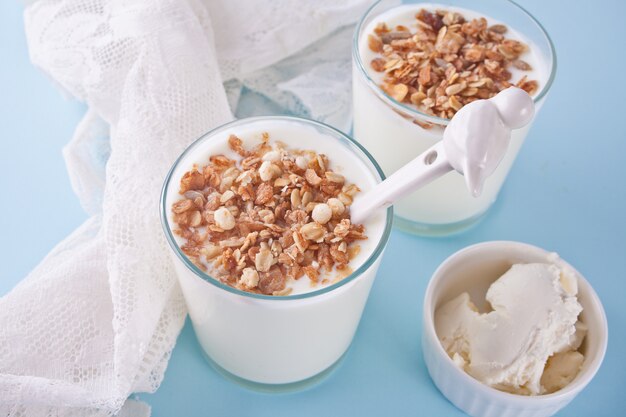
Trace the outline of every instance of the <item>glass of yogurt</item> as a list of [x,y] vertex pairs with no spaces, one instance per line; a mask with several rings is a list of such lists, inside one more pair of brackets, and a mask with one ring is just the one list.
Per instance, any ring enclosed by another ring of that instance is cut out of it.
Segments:
[[[348,272],[341,276],[320,276],[317,284],[306,276],[287,282],[289,290],[273,295],[245,291],[218,278],[213,273],[190,259],[184,250],[186,239],[176,232],[176,219],[171,207],[182,198],[179,187],[187,172],[194,167],[205,165],[211,155],[235,156],[228,143],[234,134],[248,150],[269,137],[269,143],[294,149],[312,150],[319,155],[326,155],[334,173],[327,177],[334,179],[338,174],[365,192],[384,179],[383,172],[368,152],[354,140],[331,127],[314,121],[290,117],[260,117],[235,121],[214,129],[191,144],[176,161],[166,178],[161,198],[161,213],[163,226],[177,274],[197,338],[211,364],[223,375],[250,388],[268,391],[286,391],[298,389],[318,381],[332,370],[348,349],[356,330],[389,237],[393,215],[391,208],[374,214],[363,225],[367,239],[359,241],[360,250],[350,259]],[[260,172],[280,157],[280,153],[268,152],[264,158]],[[231,198],[233,192],[222,190],[220,200]],[[320,218],[313,208],[312,219]],[[271,177],[262,179],[267,183],[274,181]],[[280,190],[281,186],[276,181],[273,188]],[[244,173],[235,181],[243,181]],[[254,158],[247,158],[252,164]],[[215,210],[216,225],[218,215]]]
[[[511,1],[493,0],[474,2],[467,0],[444,0],[434,3],[415,1],[381,0],[373,5],[360,21],[355,34],[353,49],[353,80],[354,136],[379,162],[386,175],[391,174],[441,139],[443,130],[454,113],[471,100],[489,98],[510,85],[516,85],[526,90],[534,99],[536,114],[543,104],[555,76],[556,60],[554,46],[542,26],[526,11]],[[532,123],[513,131],[508,151],[495,173],[487,180],[481,196],[475,199],[466,188],[462,174],[452,172],[395,203],[395,225],[401,229],[420,235],[445,235],[465,229],[479,220],[493,204]]]

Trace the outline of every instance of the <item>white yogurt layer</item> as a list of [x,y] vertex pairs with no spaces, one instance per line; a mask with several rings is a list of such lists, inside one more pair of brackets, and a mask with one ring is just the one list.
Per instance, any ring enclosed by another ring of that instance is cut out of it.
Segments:
[[534,395],[553,392],[564,387],[577,375],[584,357],[578,350],[586,333],[586,326],[577,319],[583,308],[578,301],[576,278],[568,272],[552,264],[517,264],[492,284],[486,294],[486,299],[494,310],[484,313],[479,312],[466,292],[437,309],[435,316],[435,328],[442,345],[456,364],[478,380],[490,386],[513,393]]
[[[277,123],[265,122],[257,122],[247,126],[236,127],[202,143],[182,159],[173,174],[167,198],[167,208],[171,207],[173,202],[179,199],[178,188],[182,175],[196,164],[201,167],[207,164],[210,155],[223,154],[239,162],[241,157],[229,148],[227,140],[230,134],[234,134],[242,140],[245,149],[251,149],[260,143],[264,132],[269,133],[270,145],[281,142],[289,149],[312,150],[319,154],[327,154],[330,164],[329,169],[341,174],[346,178],[346,183],[356,184],[364,192],[370,189],[378,183],[377,174],[346,146],[342,144],[332,137],[321,133],[313,127],[304,126],[297,122],[281,121]],[[360,250],[348,265],[353,272],[365,263],[375,250],[383,235],[385,227],[385,212],[376,213],[364,222],[365,230],[368,239],[355,242],[351,245],[360,245]],[[297,280],[288,279],[286,287],[292,289],[290,295],[300,294],[318,290],[334,283],[346,276],[345,272],[335,270],[321,272],[318,283],[314,283],[305,275]],[[185,244],[185,239],[176,235],[176,240],[179,245]],[[174,224],[171,211],[167,212],[169,223]]]

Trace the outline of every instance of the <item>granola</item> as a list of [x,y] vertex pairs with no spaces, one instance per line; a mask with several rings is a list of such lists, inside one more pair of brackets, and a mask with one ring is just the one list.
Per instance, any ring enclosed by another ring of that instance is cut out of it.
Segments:
[[181,249],[194,264],[230,286],[249,292],[281,296],[287,295],[293,290],[288,286],[289,280],[298,280],[305,276],[314,284],[331,282],[321,276],[335,270],[341,279],[351,273],[349,263],[359,252],[358,240],[366,239],[364,226],[351,224],[349,207],[355,194],[360,191],[356,185],[347,183],[342,175],[330,169],[331,165],[326,155],[308,151],[289,149],[282,143],[270,144],[269,134],[264,133],[261,143],[251,150],[246,150],[238,136],[230,135],[228,142],[230,148],[239,158],[232,159],[224,155],[212,155],[206,166],[195,166],[184,174],[180,182],[181,199],[172,204],[171,208],[177,234],[184,239]]
[[489,26],[484,17],[467,21],[460,13],[445,10],[429,11],[422,9],[416,14],[416,30],[412,31],[403,25],[391,29],[384,23],[378,24],[373,33],[368,35],[368,47],[379,55],[369,63],[374,71],[384,73],[381,89],[396,101],[413,105],[427,114],[449,119],[465,105],[475,100],[491,98],[502,90],[514,85],[532,95],[538,91],[538,82],[525,76],[513,83],[510,68],[526,71],[532,70],[531,65],[519,58],[528,50],[528,46],[516,40],[506,38],[507,26],[500,24]]

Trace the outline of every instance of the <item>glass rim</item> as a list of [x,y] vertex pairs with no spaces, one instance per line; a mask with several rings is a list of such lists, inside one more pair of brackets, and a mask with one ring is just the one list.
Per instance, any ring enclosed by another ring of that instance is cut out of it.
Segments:
[[223,124],[208,131],[196,139],[179,155],[166,175],[160,197],[160,210],[161,224],[168,243],[177,256],[189,270],[199,278],[217,287],[230,293],[254,299],[280,301],[307,299],[322,295],[335,290],[355,280],[371,267],[374,262],[380,258],[388,242],[392,228],[393,214],[392,206],[386,209],[385,227],[382,236],[375,248],[365,262],[349,275],[337,282],[314,291],[294,295],[278,296],[252,293],[240,290],[223,283],[200,269],[181,251],[168,222],[166,204],[168,192],[168,187],[175,171],[184,158],[188,155],[205,140],[225,130],[241,125],[263,121],[286,121],[299,123],[329,131],[338,140],[361,151],[366,158],[356,155],[365,163],[369,162],[379,176],[381,181],[385,180],[385,176],[380,166],[368,151],[358,142],[336,128],[321,122],[305,118],[292,116],[258,116],[239,119]]
[[[383,91],[369,75],[361,59],[359,48],[359,36],[364,25],[364,21],[371,16],[373,10],[384,0],[377,0],[369,7],[360,19],[356,27],[353,38],[352,51],[352,56],[357,65],[359,72],[364,78],[369,88],[381,99],[387,104],[395,109],[413,116],[419,117],[431,123],[445,126],[449,123],[450,119],[436,116],[425,113],[404,103],[399,102],[391,97]],[[549,35],[541,23],[529,12],[519,4],[512,0],[502,0],[505,2],[518,9],[525,15],[536,25],[548,43],[552,60],[552,67],[547,81],[538,94],[532,99],[536,105],[541,99],[547,95],[555,79],[557,66],[557,59],[556,50],[553,42]]]

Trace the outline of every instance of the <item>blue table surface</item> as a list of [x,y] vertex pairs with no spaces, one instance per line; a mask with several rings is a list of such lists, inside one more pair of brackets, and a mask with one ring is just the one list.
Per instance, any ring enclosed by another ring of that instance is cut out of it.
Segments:
[[[521,3],[542,22],[551,35],[558,52],[558,76],[494,208],[479,226],[461,235],[437,239],[417,238],[394,230],[352,347],[338,369],[324,383],[300,393],[273,395],[250,392],[221,378],[205,361],[188,322],[181,333],[160,389],[156,393],[137,396],[152,406],[154,416],[230,416],[411,415],[464,415],[447,401],[431,383],[422,360],[420,343],[422,298],[429,277],[442,260],[464,246],[487,240],[518,240],[556,251],[584,274],[598,292],[608,316],[610,336],[606,358],[595,379],[559,416],[597,416],[626,415],[626,396],[622,392],[626,374],[626,222],[626,129],[624,119],[626,84],[624,80],[626,27],[626,3],[618,1],[577,2],[526,0]],[[5,294],[36,265],[51,248],[87,218],[70,187],[61,152],[86,109],[82,105],[64,98],[45,75],[30,64],[23,28],[21,3],[9,0],[0,2],[0,130],[0,189],[4,189],[0,211],[0,296]]]

